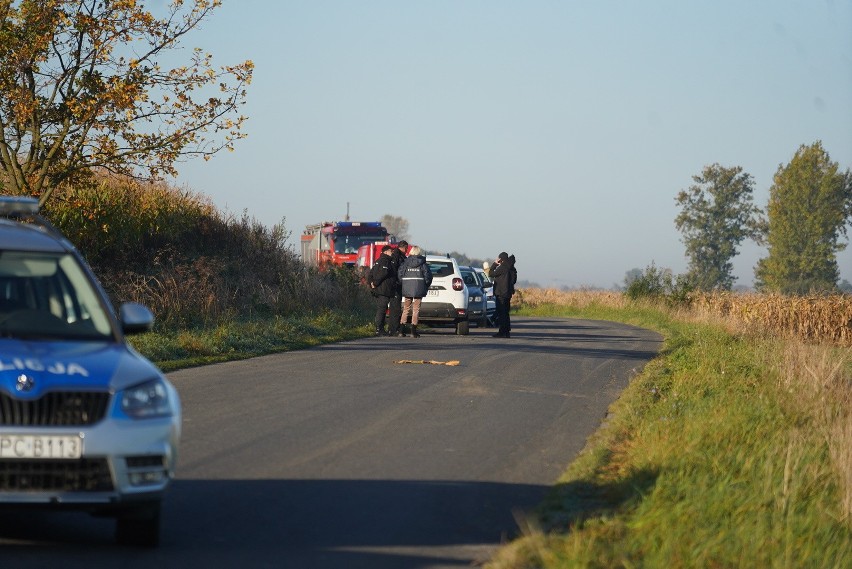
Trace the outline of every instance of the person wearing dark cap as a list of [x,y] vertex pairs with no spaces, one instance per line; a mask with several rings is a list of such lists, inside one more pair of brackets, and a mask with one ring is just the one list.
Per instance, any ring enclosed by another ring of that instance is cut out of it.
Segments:
[[502,251],[496,260],[488,269],[489,275],[494,282],[493,288],[496,304],[496,315],[498,331],[493,337],[504,338],[509,338],[511,329],[510,314],[510,308],[511,298],[514,293],[514,286],[517,280],[517,272],[515,268],[515,256]]
[[[401,284],[397,279],[397,287],[394,296],[390,299],[388,315],[388,335],[395,336],[399,333],[402,308],[402,293]],[[398,244],[396,248],[392,248],[390,256],[391,264],[391,268],[396,275],[406,258],[409,245],[406,240],[402,240]]]
[[393,269],[391,261],[391,253],[392,249],[388,244],[382,247],[381,254],[374,264],[370,272],[369,281],[371,292],[376,299],[375,332],[375,336],[385,336],[390,335],[384,328],[387,311],[392,298],[396,294],[398,286],[398,279],[397,272]]

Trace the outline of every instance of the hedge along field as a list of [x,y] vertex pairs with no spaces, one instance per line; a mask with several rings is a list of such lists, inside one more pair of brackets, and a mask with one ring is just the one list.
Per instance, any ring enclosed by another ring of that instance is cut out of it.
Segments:
[[350,271],[317,272],[304,266],[293,249],[287,243],[289,236],[283,222],[269,229],[245,214],[236,216],[218,211],[205,196],[163,184],[145,184],[132,180],[97,174],[86,184],[62,188],[46,205],[43,212],[78,248],[91,265],[114,302],[135,301],[149,306],[157,317],[157,329],[177,329],[214,326],[233,320],[321,313],[328,310],[359,313],[369,306],[369,300]]

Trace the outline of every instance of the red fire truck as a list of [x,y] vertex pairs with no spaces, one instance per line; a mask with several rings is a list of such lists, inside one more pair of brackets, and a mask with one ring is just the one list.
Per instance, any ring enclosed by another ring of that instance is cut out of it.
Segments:
[[301,254],[303,262],[310,266],[336,265],[353,267],[356,263],[359,246],[379,241],[386,241],[388,237],[387,229],[379,222],[363,222],[339,221],[337,222],[327,222],[306,226],[305,230],[301,237]]

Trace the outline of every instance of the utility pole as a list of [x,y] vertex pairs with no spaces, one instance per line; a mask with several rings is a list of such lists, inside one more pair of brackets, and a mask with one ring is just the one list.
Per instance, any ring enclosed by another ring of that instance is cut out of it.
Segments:
[[346,212],[345,221],[350,221],[350,217],[349,212],[350,203],[348,201],[347,203]]

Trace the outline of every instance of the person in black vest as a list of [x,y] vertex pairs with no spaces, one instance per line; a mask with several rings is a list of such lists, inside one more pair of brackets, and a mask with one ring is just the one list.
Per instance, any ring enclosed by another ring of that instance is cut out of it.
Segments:
[[[391,336],[397,336],[399,329],[401,316],[402,294],[400,282],[397,280],[397,289],[389,304],[388,323],[388,334]],[[398,243],[397,248],[392,249],[390,257],[391,261],[391,267],[396,275],[405,260],[408,249],[408,245],[407,241],[403,240]]]
[[498,330],[493,336],[499,338],[509,338],[511,329],[510,314],[510,308],[511,298],[514,293],[514,286],[517,280],[517,272],[515,268],[515,255],[509,255],[505,252],[501,252],[489,269],[489,275],[494,282],[493,288],[496,302],[496,315]]
[[382,253],[376,261],[370,271],[369,282],[371,292],[376,299],[375,336],[387,336],[388,332],[384,328],[387,310],[392,299],[397,292],[398,286],[398,279],[397,272],[392,268],[391,255],[392,248],[386,244],[382,249]]

